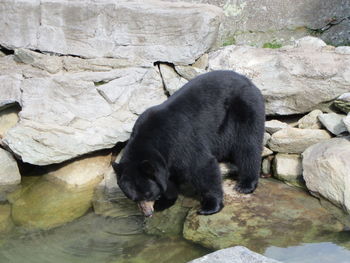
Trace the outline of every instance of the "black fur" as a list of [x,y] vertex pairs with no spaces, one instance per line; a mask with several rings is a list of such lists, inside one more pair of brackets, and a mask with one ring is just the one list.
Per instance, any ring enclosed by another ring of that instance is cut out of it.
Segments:
[[119,186],[128,197],[134,201],[157,200],[155,207],[165,208],[176,202],[178,185],[182,182],[190,182],[198,192],[201,198],[201,207],[200,214],[213,214],[221,210],[223,206],[223,193],[218,162],[225,161],[233,162],[238,168],[239,179],[236,189],[242,193],[252,193],[257,186],[259,176],[265,117],[264,100],[259,90],[247,78],[232,71],[214,71],[197,77],[189,82],[162,104],[150,108],[140,115],[136,122],[120,163],[113,165],[117,173]]

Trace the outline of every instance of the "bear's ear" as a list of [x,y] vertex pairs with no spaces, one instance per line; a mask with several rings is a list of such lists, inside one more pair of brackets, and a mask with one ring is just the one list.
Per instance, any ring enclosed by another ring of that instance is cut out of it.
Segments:
[[143,160],[140,164],[140,167],[142,171],[146,173],[146,175],[152,179],[155,179],[155,169],[153,165],[147,160]]
[[115,172],[118,179],[121,177],[122,170],[121,168],[121,164],[114,162],[113,164],[112,162],[112,166]]

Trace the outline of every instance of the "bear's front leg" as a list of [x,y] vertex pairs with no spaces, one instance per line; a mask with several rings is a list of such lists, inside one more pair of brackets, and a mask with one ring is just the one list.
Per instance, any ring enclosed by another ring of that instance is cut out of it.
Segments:
[[169,181],[168,180],[167,189],[155,203],[154,207],[156,211],[161,211],[172,206],[176,201],[178,197],[178,189],[175,183]]
[[221,181],[221,176],[220,171],[217,160],[215,158],[211,158],[205,162],[205,165],[198,169],[196,173],[194,174],[193,183],[195,187],[198,191],[200,195],[201,199],[201,208],[198,212],[198,214],[203,215],[209,215],[214,214],[220,211],[223,207],[223,193]]

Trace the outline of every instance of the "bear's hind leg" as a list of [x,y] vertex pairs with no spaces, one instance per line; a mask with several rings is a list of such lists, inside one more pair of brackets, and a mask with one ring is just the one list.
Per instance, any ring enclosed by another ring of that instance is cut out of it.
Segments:
[[220,211],[223,207],[223,193],[221,181],[221,176],[220,171],[217,160],[212,157],[201,167],[197,170],[193,179],[193,184],[199,193],[201,198],[201,208],[197,214],[206,215],[214,214]]

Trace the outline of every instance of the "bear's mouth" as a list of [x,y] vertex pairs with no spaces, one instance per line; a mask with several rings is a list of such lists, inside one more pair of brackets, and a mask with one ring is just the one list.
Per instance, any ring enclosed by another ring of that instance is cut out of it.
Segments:
[[147,217],[151,217],[153,214],[154,210],[153,205],[154,205],[154,201],[141,201],[137,203],[139,204],[138,205],[143,214]]

